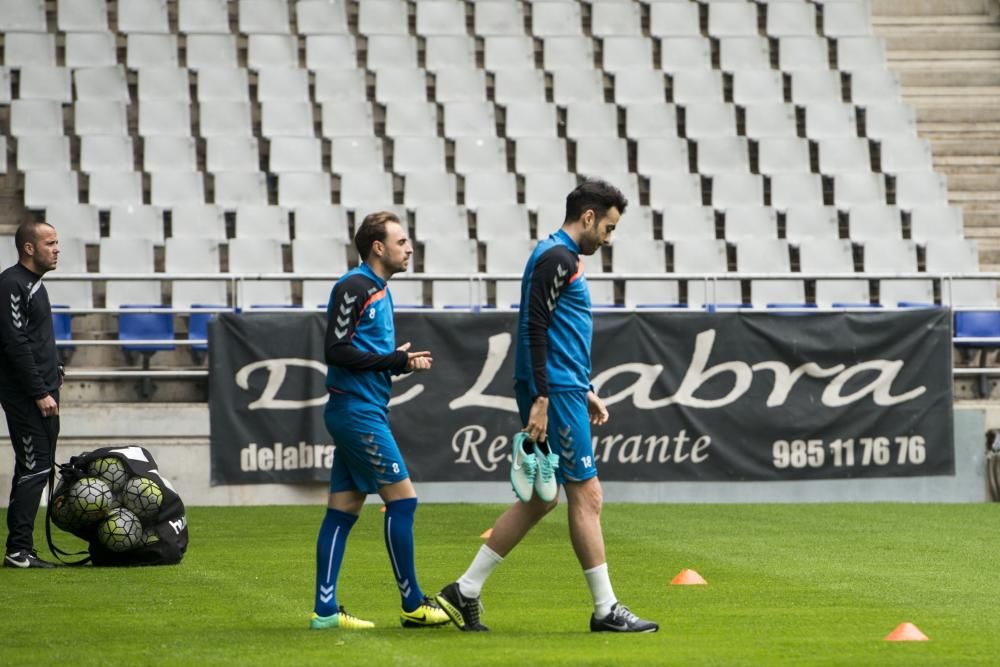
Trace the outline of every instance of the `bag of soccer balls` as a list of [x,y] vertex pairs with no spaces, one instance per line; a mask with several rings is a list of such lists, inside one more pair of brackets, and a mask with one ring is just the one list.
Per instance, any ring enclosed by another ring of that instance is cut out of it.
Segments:
[[181,561],[188,545],[187,521],[183,502],[170,484],[159,472],[156,464],[148,450],[136,445],[116,448],[102,448],[73,457],[68,464],[59,465],[60,479],[50,499],[49,515],[54,525],[88,542],[91,562],[95,565],[147,565],[174,564]]

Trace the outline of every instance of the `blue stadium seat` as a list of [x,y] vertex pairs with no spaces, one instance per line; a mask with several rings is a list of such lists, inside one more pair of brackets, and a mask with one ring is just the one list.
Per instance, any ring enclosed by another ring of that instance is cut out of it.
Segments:
[[[955,323],[955,335],[956,339],[965,338],[998,338],[994,346],[1000,347],[1000,311],[958,311],[954,313]],[[956,340],[956,346],[977,347],[983,347],[984,343],[963,343]]]
[[71,319],[71,314],[68,312],[58,312],[62,309],[68,309],[70,306],[62,305],[51,305],[54,333],[56,341],[65,341],[72,340]]
[[[66,305],[52,305],[52,321],[55,339],[57,342],[62,341],[68,341],[72,340],[72,330],[71,325],[72,317],[69,312],[59,312],[70,307]],[[60,359],[63,364],[67,363],[75,348],[72,346],[59,346],[58,349]]]
[[702,305],[706,311],[710,313],[718,311],[727,311],[753,308],[751,304],[735,303],[725,303],[713,304],[707,303]]
[[[188,340],[207,340],[208,334],[208,323],[218,314],[214,312],[192,312],[189,314],[188,333]],[[200,363],[202,356],[208,352],[208,345],[207,342],[203,344],[194,344],[189,347],[196,362]],[[227,308],[228,306],[224,304],[220,305],[204,304],[191,304],[192,311],[197,309],[222,308]]]
[[136,344],[124,344],[121,349],[128,354],[141,353],[143,357],[143,368],[148,370],[150,357],[156,352],[174,350],[176,346],[169,344],[149,344],[142,341],[165,340],[174,339],[174,329],[173,316],[170,312],[162,313],[128,313],[128,309],[157,309],[166,307],[158,304],[154,305],[130,304],[121,306],[121,311],[119,315],[119,341],[134,341]]
[[[1000,347],[1000,311],[955,311],[954,316],[954,329],[955,345],[959,350],[964,362],[968,363],[976,350],[980,350],[979,359],[979,368],[986,367],[988,349]],[[989,397],[989,379],[983,374],[979,377],[978,388],[978,394],[980,398]],[[962,342],[961,338],[993,338],[997,340],[990,342]]]
[[801,302],[797,303],[766,303],[766,309],[783,310],[793,310],[816,309],[817,305],[814,303],[808,303]]

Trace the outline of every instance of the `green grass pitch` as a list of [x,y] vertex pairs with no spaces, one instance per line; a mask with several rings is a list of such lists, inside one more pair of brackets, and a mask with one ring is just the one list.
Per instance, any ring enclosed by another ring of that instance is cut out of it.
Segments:
[[[842,665],[996,664],[1000,643],[998,630],[1000,505],[860,505],[611,505],[605,508],[604,523],[611,575],[617,595],[638,613],[663,625],[654,635],[614,636],[587,633],[591,599],[568,542],[565,509],[561,506],[529,535],[489,581],[483,595],[490,634],[463,634],[452,628],[405,630],[398,626],[398,598],[382,539],[382,514],[369,505],[351,535],[337,597],[352,612],[377,623],[374,632],[308,631],[313,594],[315,536],[324,510],[319,507],[190,508],[191,547],[184,562],[177,567],[35,571],[0,569],[0,665],[96,664],[427,665],[521,664]],[[417,515],[417,564],[421,585],[429,595],[462,573],[501,508],[494,505],[421,505]],[[881,639],[902,621],[912,621],[931,638],[929,642],[889,643]],[[669,586],[670,578],[687,566],[705,576],[709,586]],[[72,539],[60,532],[56,543],[70,547]]]

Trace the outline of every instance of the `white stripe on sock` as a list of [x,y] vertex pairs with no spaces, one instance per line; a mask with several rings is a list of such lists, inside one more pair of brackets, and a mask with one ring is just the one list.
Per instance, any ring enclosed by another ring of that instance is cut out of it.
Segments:
[[392,545],[391,532],[391,516],[386,516],[386,540],[390,557],[396,578],[398,583],[402,580],[401,574],[396,559]]
[[337,526],[331,543],[330,553],[328,565],[328,569],[326,579],[326,584],[329,585],[332,571],[332,562],[340,526]]

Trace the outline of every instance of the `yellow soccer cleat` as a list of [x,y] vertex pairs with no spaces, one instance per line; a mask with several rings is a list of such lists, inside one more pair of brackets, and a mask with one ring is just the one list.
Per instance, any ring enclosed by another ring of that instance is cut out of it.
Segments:
[[405,628],[431,627],[444,625],[450,623],[450,618],[440,606],[431,597],[425,597],[422,603],[414,610],[410,612],[403,610],[400,613],[400,623]]
[[311,617],[310,624],[310,629],[316,630],[334,628],[341,628],[349,630],[358,630],[371,629],[375,627],[374,623],[361,619],[346,612],[342,606],[338,608],[338,612],[326,617],[322,617],[314,612]]

